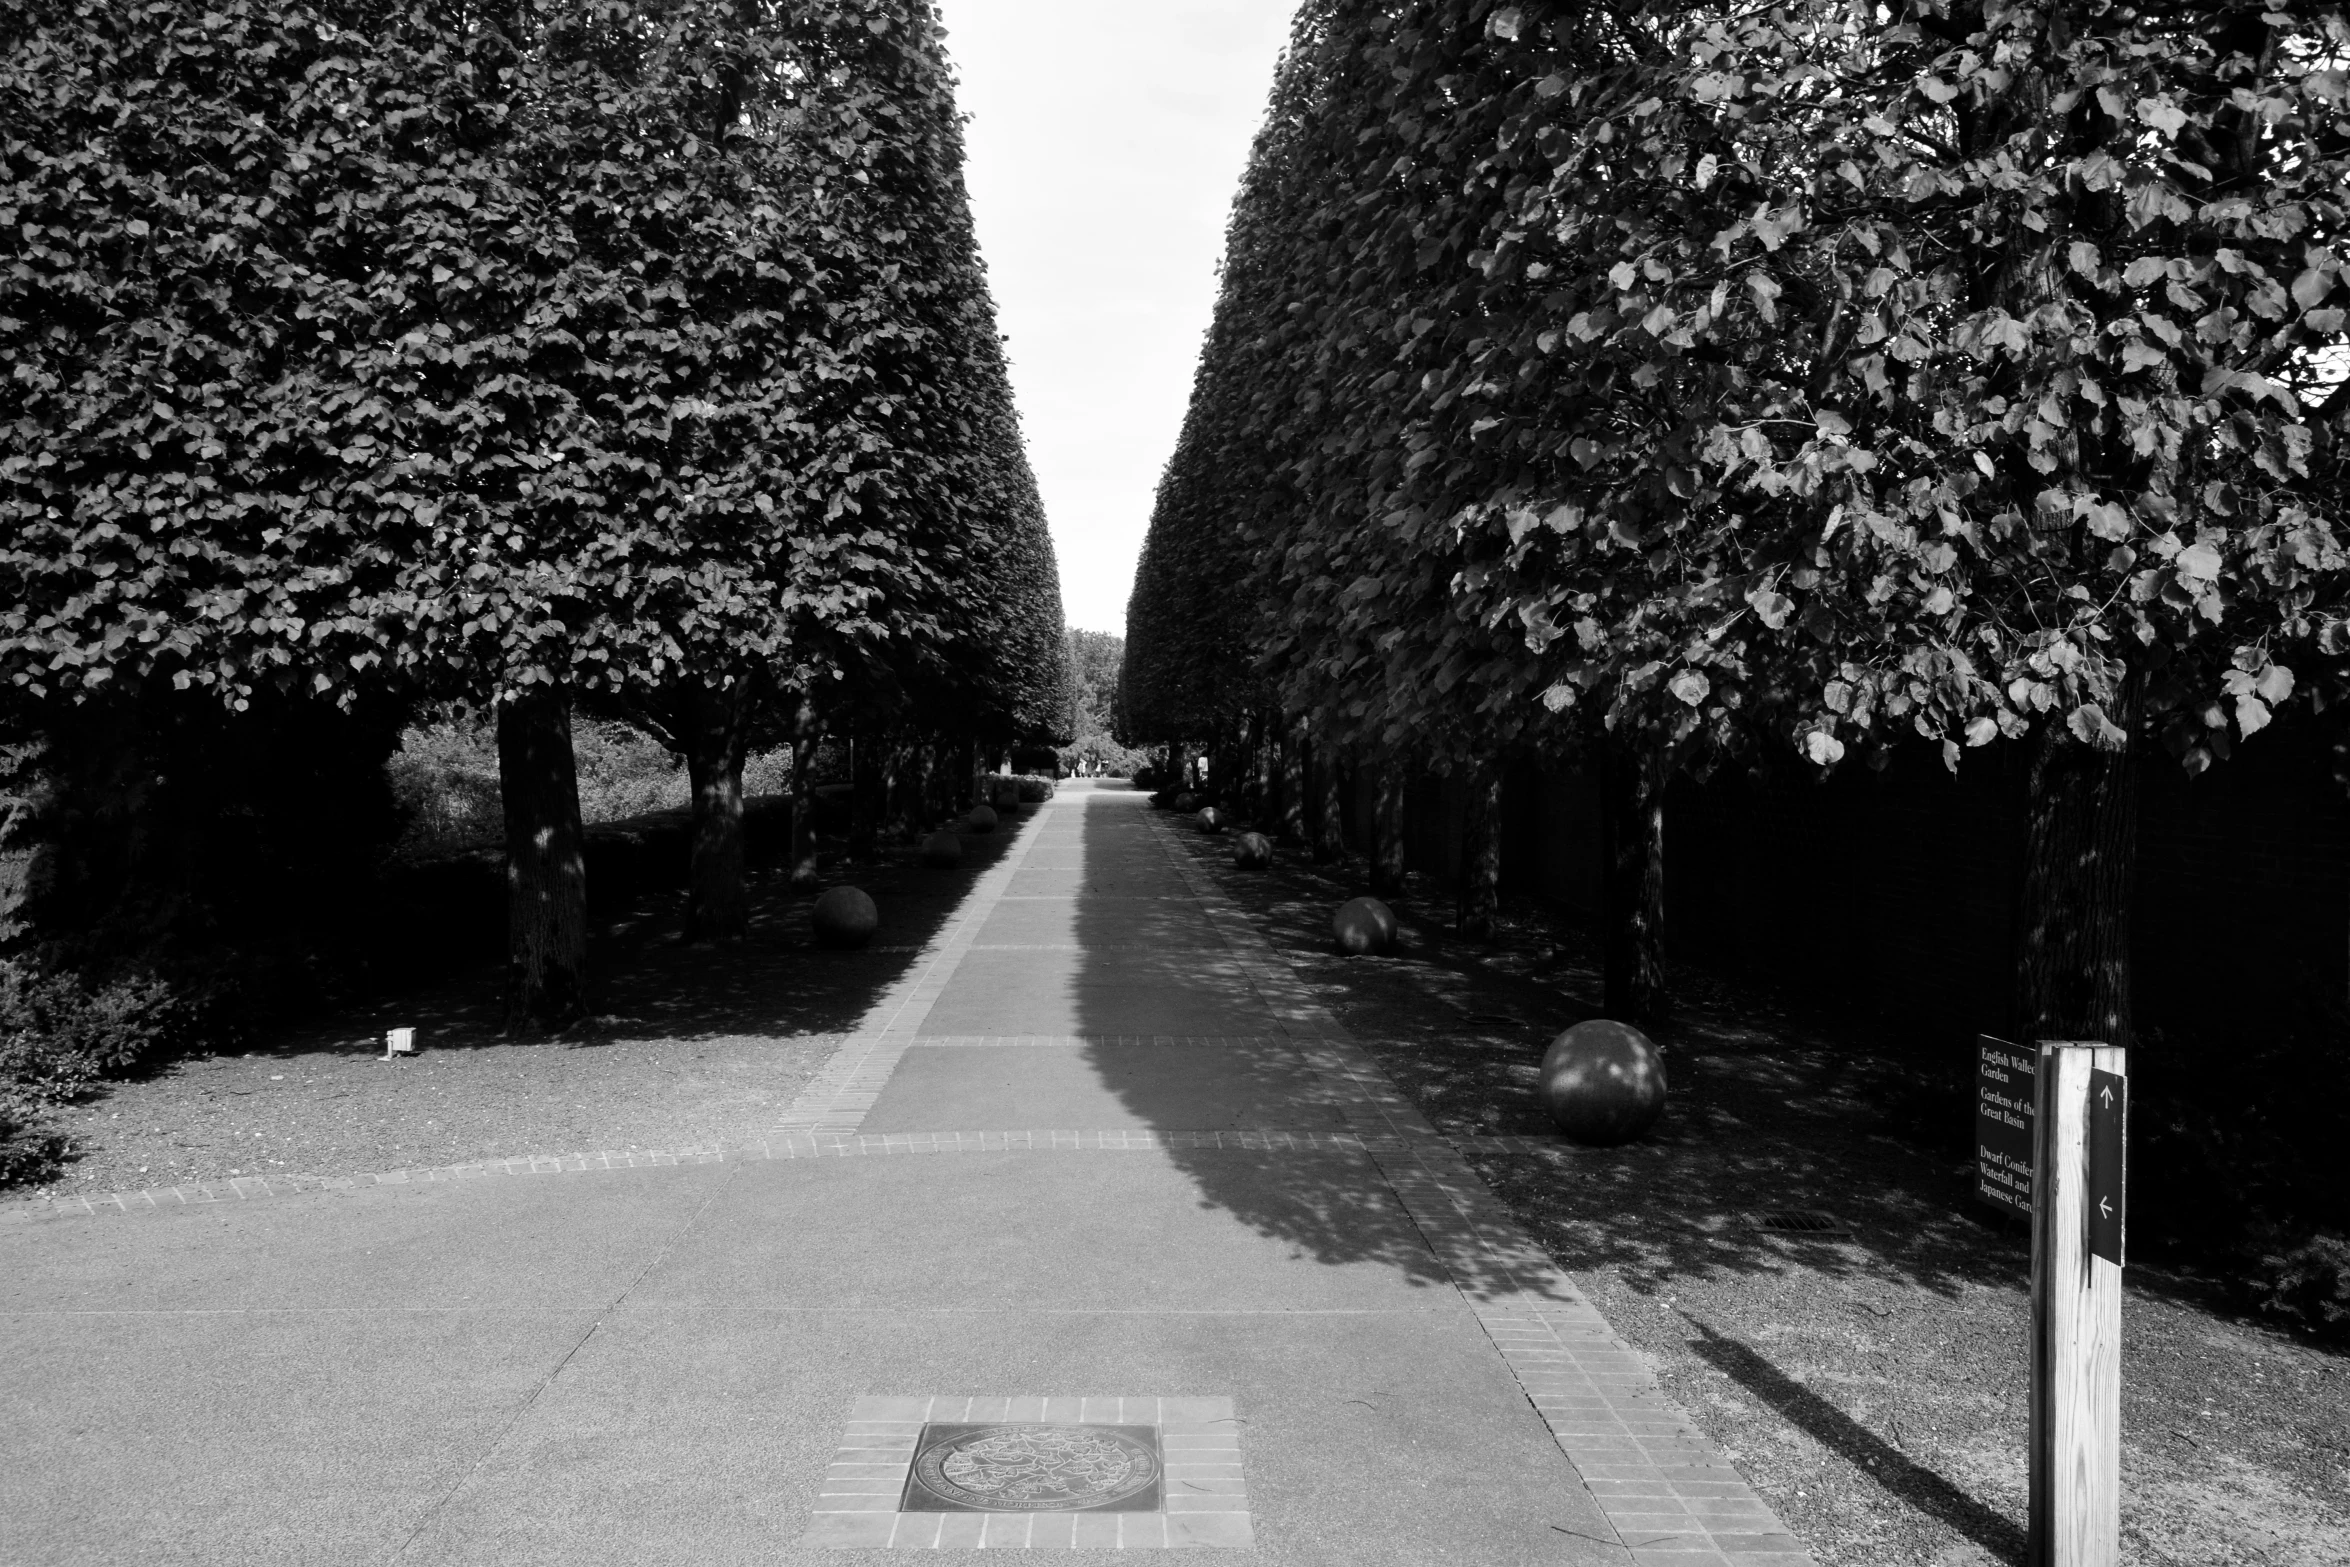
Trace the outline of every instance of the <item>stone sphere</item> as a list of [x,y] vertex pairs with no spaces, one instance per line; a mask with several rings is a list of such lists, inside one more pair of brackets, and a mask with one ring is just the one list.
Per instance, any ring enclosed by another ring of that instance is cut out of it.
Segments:
[[1382,953],[1393,947],[1397,934],[1397,922],[1391,910],[1380,900],[1366,896],[1349,900],[1336,911],[1332,924],[1333,934],[1341,951],[1351,955]]
[[1273,850],[1270,841],[1261,833],[1251,831],[1240,834],[1234,842],[1233,860],[1238,869],[1263,869],[1270,865]]
[[812,910],[812,922],[817,939],[824,945],[843,948],[861,947],[869,941],[877,928],[878,912],[874,901],[860,889],[845,885],[831,888],[817,899]]
[[949,831],[938,831],[930,834],[922,841],[921,854],[924,864],[935,867],[951,867],[961,863],[963,848],[959,835]]
[[1645,1134],[1663,1112],[1668,1094],[1664,1060],[1655,1045],[1637,1029],[1615,1020],[1599,1019],[1578,1024],[1558,1036],[1544,1053],[1539,1076],[1541,1094],[1557,1127],[1570,1141],[1591,1146],[1612,1146],[1631,1141]]
[[996,829],[999,819],[997,813],[989,806],[983,804],[973,808],[967,819],[968,830],[974,833],[991,833]]
[[1199,801],[1196,795],[1187,791],[1177,793],[1173,800],[1173,809],[1181,813],[1188,813],[1198,808]]
[[822,885],[822,875],[813,859],[808,859],[795,866],[789,877],[789,886],[796,892],[814,892]]
[[1199,811],[1198,822],[1201,831],[1210,834],[1220,833],[1226,824],[1224,814],[1216,807],[1211,806]]

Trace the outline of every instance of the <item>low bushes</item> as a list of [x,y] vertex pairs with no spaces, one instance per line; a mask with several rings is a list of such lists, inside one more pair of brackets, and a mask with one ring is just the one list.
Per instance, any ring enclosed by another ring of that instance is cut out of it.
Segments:
[[[503,822],[494,721],[485,714],[446,714],[402,732],[400,750],[386,763],[386,777],[407,821],[393,852],[395,859],[415,862],[502,842]],[[644,732],[622,722],[577,716],[572,737],[583,821],[587,825],[618,822],[690,806],[690,786],[682,759]],[[748,757],[741,780],[746,796],[789,793],[790,752],[781,749]]]
[[2265,1258],[2252,1283],[2263,1311],[2329,1337],[2350,1338],[2350,1238],[2321,1231],[2299,1245]]
[[98,976],[45,966],[32,957],[0,958],[0,1187],[29,1183],[53,1173],[64,1155],[64,1140],[46,1130],[44,1115],[87,1094],[103,1079],[121,1076],[191,1047],[219,1009],[221,984],[192,972],[167,975],[151,967],[128,967]]

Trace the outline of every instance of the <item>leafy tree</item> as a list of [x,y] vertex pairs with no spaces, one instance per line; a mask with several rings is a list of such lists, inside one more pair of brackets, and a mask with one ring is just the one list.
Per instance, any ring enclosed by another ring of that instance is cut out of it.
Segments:
[[[2001,738],[2030,747],[2034,807],[2017,1005],[2021,1027],[2127,1037],[2120,890],[2127,878],[2127,744],[2158,730],[2192,769],[2259,728],[2337,654],[2342,553],[2335,536],[2342,343],[2343,31],[2340,8],[1842,7],[1351,5],[1334,0],[1304,15],[1236,211],[1223,300],[1151,541],[1242,610],[1205,623],[1242,646],[1278,605],[1259,668],[1292,712],[1461,754],[1518,746],[1601,759],[1610,805],[1610,1010],[1661,1011],[1661,790],[1672,769],[1795,747],[1815,767],[1922,736],[1950,759]],[[1197,722],[1133,672],[1129,696]]]
[[513,1015],[557,1023],[584,1005],[584,884],[566,727],[573,699],[619,707],[661,726],[690,761],[698,814],[693,922],[711,935],[740,930],[740,764],[762,723],[803,734],[857,709],[952,713],[1008,731],[1050,727],[1062,704],[1058,592],[964,207],[950,86],[926,1],[528,0],[116,7],[38,0],[7,20],[0,112],[8,265],[0,270],[0,330],[17,371],[0,395],[1,579],[0,678],[36,707],[162,684],[245,708],[264,690],[345,706],[418,692],[476,696],[499,710],[513,877]]
[[2126,1038],[2130,743],[2152,726],[2196,769],[2260,726],[2295,683],[2279,654],[2324,632],[2316,607],[2342,572],[2335,502],[2310,465],[2330,441],[2308,383],[2311,350],[2340,340],[2338,229],[2343,178],[2337,9],[2306,23],[2250,6],[2175,15],[2083,6],[1946,11],[1921,5],[1887,24],[1832,9],[1758,16],[1656,13],[1658,49],[1632,53],[1616,72],[1532,93],[1502,143],[1536,150],[1516,245],[1492,230],[1484,273],[1516,323],[1455,384],[1516,386],[1486,436],[1548,462],[1483,523],[1507,559],[1482,610],[1574,632],[1556,698],[1587,694],[1676,743],[1797,743],[1815,765],[1914,735],[1959,753],[2003,736],[2030,747],[2031,803],[2016,1018],[2031,1033]]

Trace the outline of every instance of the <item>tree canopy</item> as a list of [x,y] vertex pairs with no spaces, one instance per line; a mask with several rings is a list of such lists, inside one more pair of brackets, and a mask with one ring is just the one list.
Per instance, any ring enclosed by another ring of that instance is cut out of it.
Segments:
[[2254,731],[2340,650],[2339,455],[2343,329],[2344,27],[2339,7],[1911,6],[1539,6],[1329,1],[1303,11],[1230,228],[1222,298],[1138,577],[1128,689],[1144,731],[1172,735],[1275,690],[1284,706],[1373,739],[1571,749],[1598,727],[1642,730],[1668,745],[1796,747],[1815,764],[1910,734],[1962,749],[2051,727],[2089,747],[2116,745],[2134,699],[2192,768]]
[[835,681],[1011,728],[1041,724],[1056,698],[1057,590],[960,185],[960,142],[934,18],[921,0],[769,5],[732,0],[624,0],[110,6],[34,0],[0,23],[1,334],[14,372],[1,392],[1,673],[25,698],[81,700],[125,681],[163,680],[241,704],[262,684],[346,703],[370,689],[489,691],[537,682],[622,692],[757,673],[788,689]]

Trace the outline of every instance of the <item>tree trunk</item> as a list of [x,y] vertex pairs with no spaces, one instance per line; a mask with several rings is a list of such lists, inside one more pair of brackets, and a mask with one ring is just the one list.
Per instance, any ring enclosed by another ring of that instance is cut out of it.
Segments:
[[1604,955],[1603,1006],[1607,1016],[1644,1026],[1664,1022],[1671,1012],[1671,998],[1664,970],[1664,823],[1665,754],[1653,741],[1609,736],[1603,750]]
[[851,814],[850,853],[858,859],[871,860],[877,852],[885,782],[882,759],[883,744],[871,733],[860,733],[851,738]]
[[956,742],[956,761],[955,768],[960,796],[957,809],[966,812],[982,801],[979,794],[979,754],[977,736],[966,734]]
[[1291,842],[1304,842],[1307,835],[1307,749],[1303,719],[1289,722],[1282,732],[1280,747],[1279,831]]
[[506,837],[509,938],[505,1027],[510,1031],[561,1028],[581,1017],[586,1007],[586,874],[583,836],[568,704],[564,696],[548,687],[535,687],[500,704],[497,713],[500,778]]
[[1259,712],[1251,715],[1247,733],[1247,766],[1250,774],[1245,788],[1246,812],[1254,821],[1265,821],[1275,810],[1276,771],[1273,764],[1276,727],[1269,715]]
[[1492,938],[1496,928],[1501,860],[1502,794],[1503,769],[1497,761],[1481,758],[1472,763],[1466,775],[1466,801],[1459,923],[1462,934],[1479,939]]
[[953,799],[955,771],[951,746],[941,738],[933,736],[925,741],[923,795],[925,803],[925,825],[934,824],[953,814],[958,802]]
[[2132,1043],[2129,901],[2137,846],[2135,680],[2110,717],[2133,738],[2123,751],[2096,750],[2075,740],[2060,722],[2048,721],[2030,743],[2025,844],[2017,935],[2015,1014],[2019,1040],[2095,1040],[2124,1047]]
[[1407,773],[1402,756],[1392,755],[1382,758],[1378,769],[1372,838],[1372,884],[1375,891],[1390,896],[1401,895],[1406,883],[1405,817]]
[[1327,864],[1343,861],[1346,851],[1345,810],[1346,769],[1342,765],[1343,752],[1326,740],[1317,739],[1313,746],[1312,763],[1319,785],[1313,853],[1315,863]]
[[749,920],[743,829],[742,774],[754,697],[747,682],[739,679],[732,687],[720,691],[697,683],[685,691],[678,716],[686,744],[693,817],[686,922],[686,936],[692,940],[740,941],[747,935]]
[[916,748],[901,736],[893,736],[881,748],[883,812],[882,829],[893,841],[903,841],[915,830],[920,816]]
[[820,880],[814,824],[813,765],[819,740],[811,730],[804,729],[791,743],[791,758],[790,883],[795,890],[806,891],[817,885]]

